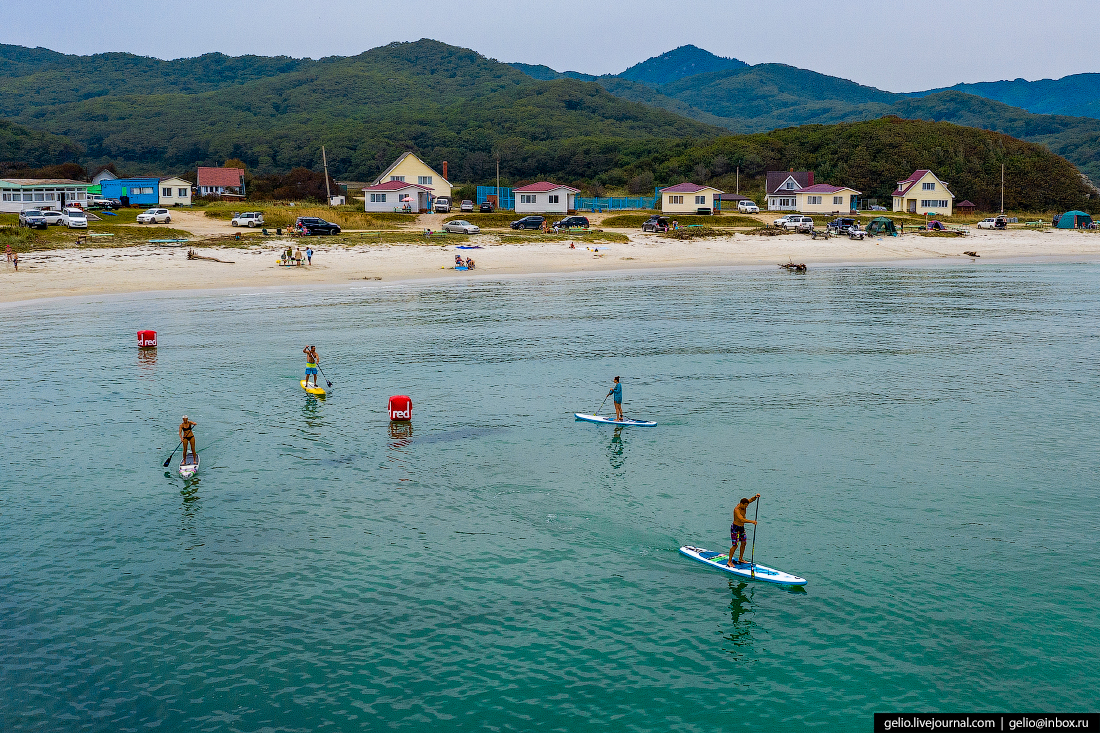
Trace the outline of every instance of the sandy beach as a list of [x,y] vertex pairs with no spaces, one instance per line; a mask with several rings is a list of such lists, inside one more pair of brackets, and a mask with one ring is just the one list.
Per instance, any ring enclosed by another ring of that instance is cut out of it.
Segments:
[[[1027,259],[1100,258],[1100,234],[1074,231],[974,231],[968,236],[960,238],[927,237],[912,233],[886,238],[813,240],[803,233],[772,237],[735,234],[721,238],[681,241],[631,230],[615,230],[630,237],[628,243],[579,243],[571,250],[568,242],[500,243],[495,235],[487,234],[445,244],[335,244],[321,238],[307,240],[315,251],[312,266],[279,267],[277,254],[288,245],[305,246],[306,240],[266,237],[246,247],[199,247],[198,254],[227,261],[187,260],[187,246],[153,245],[119,248],[72,249],[32,252],[21,255],[18,273],[8,262],[0,272],[0,302],[71,296],[169,290],[340,284],[368,280],[392,281],[625,270],[647,268],[688,268],[777,265],[791,260],[809,265],[892,263],[933,260],[964,263]],[[475,258],[477,267],[472,273],[452,269],[455,253]],[[482,249],[456,250],[459,244],[479,245]],[[195,234],[217,234],[212,226]],[[977,251],[978,261],[962,253],[966,251]]]

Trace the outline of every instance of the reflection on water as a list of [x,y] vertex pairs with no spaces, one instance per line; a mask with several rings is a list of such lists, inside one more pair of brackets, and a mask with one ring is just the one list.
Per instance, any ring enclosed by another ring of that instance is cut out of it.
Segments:
[[315,433],[323,427],[322,415],[319,409],[321,402],[315,395],[307,395],[302,407],[302,414],[304,427],[309,429],[309,433]]
[[138,350],[138,363],[140,370],[144,373],[149,373],[153,372],[157,362],[157,349],[142,348]]
[[[411,454],[408,448],[412,442],[413,432],[412,422],[398,421],[390,421],[389,426],[389,434],[390,440],[386,456],[386,463],[381,467],[386,468],[399,468],[405,470],[409,469],[409,459]],[[411,479],[407,476],[402,476],[397,479],[403,482]]]
[[740,659],[752,642],[752,632],[755,625],[753,619],[755,612],[752,603],[753,595],[756,590],[755,584],[748,583],[744,581],[728,580],[731,597],[729,606],[731,617],[731,624],[727,633],[723,634],[723,638],[732,644],[733,648],[727,648],[727,652]]
[[626,445],[622,437],[624,426],[616,426],[608,447],[608,456],[613,470],[619,470],[624,466],[626,458],[624,450]]

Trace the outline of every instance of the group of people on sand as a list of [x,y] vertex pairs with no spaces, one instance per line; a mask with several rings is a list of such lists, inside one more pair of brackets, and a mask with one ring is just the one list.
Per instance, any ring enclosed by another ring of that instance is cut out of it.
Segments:
[[456,254],[455,257],[455,267],[465,267],[470,270],[475,269],[475,264],[473,258],[467,258],[464,260],[461,256]]
[[305,265],[311,265],[311,261],[313,250],[307,245],[304,257],[300,247],[296,249],[289,245],[282,253],[280,262],[284,265],[302,266],[304,259]]

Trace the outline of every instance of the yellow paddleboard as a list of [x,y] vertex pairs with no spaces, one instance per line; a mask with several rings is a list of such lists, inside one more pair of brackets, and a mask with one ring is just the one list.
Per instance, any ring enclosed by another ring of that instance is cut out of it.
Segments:
[[299,381],[301,386],[307,393],[314,395],[323,396],[327,395],[325,389],[318,385],[314,387],[311,383],[308,387],[305,379]]

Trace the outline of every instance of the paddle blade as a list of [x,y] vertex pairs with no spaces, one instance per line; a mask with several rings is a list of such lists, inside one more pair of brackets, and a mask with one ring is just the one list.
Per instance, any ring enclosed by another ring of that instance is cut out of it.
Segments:
[[166,469],[169,465],[171,460],[171,455],[169,458],[165,460],[166,461],[162,464]]

